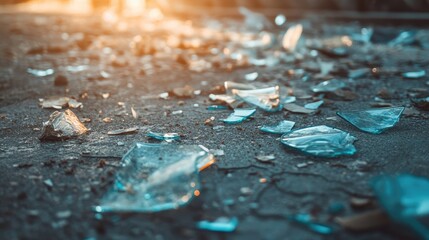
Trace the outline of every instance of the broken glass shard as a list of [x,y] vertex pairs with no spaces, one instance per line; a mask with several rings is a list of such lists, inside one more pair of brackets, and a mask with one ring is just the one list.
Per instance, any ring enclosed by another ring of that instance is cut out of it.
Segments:
[[231,89],[244,90],[253,90],[257,89],[256,87],[250,84],[246,84],[229,81],[225,81],[227,82],[224,82],[224,86],[227,91],[227,95],[228,94],[233,90]]
[[429,224],[428,220],[429,212],[429,179],[411,175],[397,175],[395,176],[388,175],[384,176],[380,176],[373,180],[372,186],[381,204],[392,219],[398,222],[410,227],[424,239],[427,239],[429,235]]
[[303,26],[301,24],[297,24],[297,25],[290,27],[287,31],[283,37],[282,41],[282,45],[285,50],[288,51],[293,52],[295,49],[298,43],[301,36],[303,30]]
[[298,105],[293,103],[287,103],[289,104],[284,104],[284,109],[290,112],[302,114],[311,114],[317,112],[314,110],[312,110]]
[[305,106],[304,107],[311,110],[317,110],[324,102],[325,101],[321,100],[316,102],[305,104]]
[[66,110],[65,112],[60,112],[56,111],[51,114],[49,120],[43,124],[42,135],[38,138],[42,141],[46,141],[65,140],[71,138],[76,137],[87,132],[88,130],[80,121],[76,115],[70,110]]
[[323,92],[333,92],[337,90],[345,87],[346,85],[344,82],[336,79],[334,79],[332,80],[324,81],[313,87],[312,86],[312,91],[316,93]]
[[405,78],[412,79],[416,79],[424,77],[426,75],[426,71],[424,70],[419,70],[421,71],[410,72],[406,72],[401,75]]
[[295,122],[286,120],[284,120],[275,125],[265,125],[260,128],[261,131],[269,133],[279,134],[283,134],[287,132],[291,131],[291,130],[295,124]]
[[401,115],[405,108],[403,107],[395,107],[391,108],[381,108],[362,111],[348,111],[338,112],[336,114],[362,131],[374,134],[379,134],[388,129],[393,127],[399,120]]
[[277,26],[281,26],[286,23],[287,19],[285,15],[281,14],[280,14],[276,16],[274,21]]
[[320,157],[327,157],[329,158],[344,155],[353,155],[356,151],[353,142],[357,139],[348,133],[341,130],[323,125],[296,130],[282,135],[281,140],[282,143],[289,147],[300,151],[304,153]]
[[207,109],[207,110],[212,111],[220,110],[224,110],[229,109],[225,106],[219,105],[210,105],[212,106],[208,106]]
[[54,74],[54,70],[52,69],[41,70],[29,68],[28,67],[27,72],[35,76],[39,77],[43,77],[48,76]]
[[99,205],[95,207],[95,211],[100,213],[109,212],[155,212],[173,209],[176,209],[189,203],[194,197],[199,195],[199,166],[206,166],[208,162],[213,162],[213,156],[199,146],[191,145],[174,145],[156,144],[138,143],[124,155],[121,161],[121,166],[117,171],[115,182],[111,188],[101,199]]
[[394,39],[389,42],[388,43],[389,46],[394,46],[407,45],[411,44],[415,42],[415,38],[416,32],[409,31],[405,31],[403,32],[402,32]]
[[224,103],[231,107],[231,108],[235,108],[243,103],[242,101],[238,101],[233,97],[229,95],[220,94],[216,95],[215,94],[211,94],[210,93],[209,98],[211,101]]
[[279,91],[279,87],[277,86],[275,87],[265,88],[261,89],[249,90],[242,90],[232,89],[232,93],[240,99],[250,104],[260,108],[266,111],[273,112],[281,110],[282,105],[280,104]]
[[290,103],[292,103],[296,101],[296,97],[294,96],[286,96],[288,97],[281,98],[281,103],[285,104]]
[[109,131],[107,134],[110,135],[120,135],[131,134],[135,133],[140,129],[137,127],[131,127],[133,128],[122,129]]
[[268,163],[273,161],[274,159],[275,161],[275,156],[274,154],[264,155],[260,154],[255,157],[258,161],[265,163]]
[[234,109],[234,113],[233,113],[228,116],[228,118],[221,120],[224,122],[230,124],[235,124],[240,123],[247,119],[251,116],[256,112],[256,109]]
[[146,136],[154,139],[162,141],[171,142],[175,141],[180,140],[180,135],[177,133],[163,133],[151,132],[151,131],[147,133]]
[[290,221],[301,224],[303,226],[314,232],[325,235],[332,234],[334,230],[330,226],[315,222],[311,216],[311,215],[303,213],[299,214],[295,214],[286,216]]
[[370,73],[370,70],[366,68],[362,68],[360,69],[350,70],[348,74],[348,77],[351,78],[355,79],[363,77]]
[[259,73],[258,75],[258,72],[253,72],[251,73],[245,74],[245,80],[250,81],[255,81],[258,77]]
[[213,221],[209,221],[205,220],[197,222],[197,227],[198,229],[211,231],[218,232],[234,232],[238,225],[238,219],[234,217],[233,218],[221,217]]
[[84,71],[90,68],[88,67],[90,66],[84,65],[79,65],[77,66],[67,66],[66,69],[67,71],[72,72],[79,72]]

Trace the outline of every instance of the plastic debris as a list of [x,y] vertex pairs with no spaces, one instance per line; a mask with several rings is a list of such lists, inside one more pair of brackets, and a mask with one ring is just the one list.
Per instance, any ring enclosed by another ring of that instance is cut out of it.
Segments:
[[278,123],[278,124],[274,126],[270,125],[263,125],[260,129],[261,131],[269,133],[279,134],[283,134],[288,132],[291,131],[291,130],[295,124],[295,122],[286,120],[283,120]]
[[245,80],[248,81],[255,81],[258,77],[259,76],[258,72],[254,72],[246,74],[245,75]]
[[316,102],[305,104],[304,107],[311,110],[317,110],[324,102],[325,101],[321,100]]
[[403,107],[395,107],[391,108],[381,108],[362,111],[349,111],[337,112],[337,115],[353,125],[362,131],[374,134],[379,134],[388,129],[393,127],[399,120],[401,115],[405,108]]
[[277,86],[275,87],[265,88],[261,89],[249,90],[241,90],[233,89],[232,92],[235,95],[241,100],[260,108],[266,111],[273,112],[281,110],[282,105],[280,104],[279,91],[279,87]]
[[[429,223],[426,219],[429,215],[429,179],[412,175],[400,175],[394,176],[387,175],[383,176],[380,176],[373,180],[372,186],[377,196],[379,201],[390,217],[395,221],[410,227],[424,239],[429,238]],[[422,220],[425,216],[426,220]]]
[[282,41],[282,45],[285,50],[291,52],[293,52],[295,49],[301,36],[303,30],[303,26],[301,24],[297,24],[297,25],[290,27],[287,31],[283,37]]
[[274,154],[264,155],[260,154],[255,157],[258,161],[265,163],[268,163],[273,161],[275,159],[275,155]]
[[218,232],[231,232],[235,231],[239,223],[237,218],[233,217],[234,218],[221,217],[219,219],[218,217],[215,221],[211,221],[203,220],[205,221],[200,221],[196,224],[198,229],[211,231]]
[[328,235],[333,233],[333,228],[327,225],[315,222],[309,214],[295,214],[293,215],[288,215],[287,218],[291,221],[299,224],[314,232],[324,235]]
[[312,86],[312,91],[316,93],[329,92],[333,92],[340,89],[345,87],[346,85],[344,82],[336,79],[334,79],[332,80],[324,81],[313,87]]
[[287,103],[289,104],[284,104],[283,108],[286,110],[290,112],[302,114],[312,114],[316,112],[315,110],[312,110],[298,105],[293,103]]
[[135,133],[140,129],[137,127],[131,127],[133,128],[122,129],[109,131],[107,134],[110,135],[120,135],[131,134]]
[[43,77],[48,76],[54,74],[55,71],[52,69],[41,70],[29,68],[28,67],[27,72],[35,76],[39,77]]
[[401,75],[405,78],[412,79],[418,79],[424,77],[426,75],[426,71],[424,70],[419,70],[421,71],[409,72],[405,72]]
[[356,151],[353,142],[357,139],[348,133],[341,130],[323,125],[296,130],[285,134],[281,138],[282,143],[289,147],[300,151],[304,153],[320,157],[325,157],[330,158],[345,155],[353,155]]
[[173,209],[176,209],[189,203],[194,197],[200,195],[199,171],[211,165],[214,161],[214,157],[203,148],[199,146],[191,145],[173,145],[157,144],[137,143],[124,155],[121,161],[121,168],[118,169],[114,185],[102,198],[99,205],[94,208],[95,211],[100,213],[109,212],[155,212]]
[[162,141],[171,142],[175,141],[180,140],[180,135],[176,133],[163,133],[149,132],[145,135],[148,137],[158,140]]
[[63,112],[54,111],[50,116],[50,118],[47,122],[43,123],[42,135],[38,138],[42,141],[51,140],[65,140],[71,138],[76,137],[83,134],[87,132],[88,130],[80,121],[76,115],[70,110],[67,110]]
[[221,120],[224,122],[230,124],[237,124],[242,122],[247,119],[251,116],[256,112],[256,109],[234,109],[234,112],[228,116],[228,118]]

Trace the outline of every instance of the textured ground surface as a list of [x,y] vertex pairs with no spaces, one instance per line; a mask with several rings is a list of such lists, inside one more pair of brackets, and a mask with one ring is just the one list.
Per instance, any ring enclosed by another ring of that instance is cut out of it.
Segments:
[[[404,80],[396,74],[382,73],[379,77],[369,76],[352,81],[350,89],[358,95],[354,101],[328,100],[319,114],[308,116],[283,112],[270,114],[258,110],[252,120],[238,125],[228,125],[217,131],[203,122],[212,115],[216,118],[214,125],[224,125],[219,120],[229,115],[230,111],[209,112],[206,107],[211,104],[205,94],[190,99],[180,100],[173,97],[168,100],[147,97],[188,84],[197,89],[207,90],[228,80],[243,81],[243,74],[257,69],[265,82],[298,87],[285,72],[289,69],[300,68],[306,61],[282,64],[270,69],[250,67],[228,72],[214,68],[198,73],[190,71],[172,58],[154,59],[132,57],[128,45],[133,36],[140,33],[132,30],[118,33],[99,23],[96,19],[18,14],[2,14],[0,18],[0,149],[0,234],[2,239],[126,239],[319,239],[324,237],[274,215],[278,214],[311,213],[317,220],[336,227],[336,232],[324,238],[333,239],[402,239],[402,235],[391,229],[383,229],[359,234],[348,232],[335,224],[327,208],[334,203],[342,203],[346,209],[337,215],[345,216],[357,213],[349,207],[349,199],[354,196],[371,198],[373,194],[368,184],[372,177],[381,173],[410,173],[429,177],[429,127],[428,114],[412,107],[407,95],[411,88],[428,89],[427,78],[415,80]],[[96,220],[91,209],[112,181],[120,158],[134,142],[152,142],[144,136],[149,129],[166,132],[177,132],[184,135],[181,144],[201,144],[211,149],[223,149],[226,155],[218,157],[216,164],[201,173],[202,185],[201,195],[185,208],[157,214],[106,215],[103,220]],[[355,144],[358,151],[354,156],[328,160],[308,157],[291,151],[282,146],[275,135],[261,134],[257,126],[285,119],[296,121],[296,128],[325,124],[347,131],[359,139]],[[39,99],[52,96],[74,96],[84,104],[83,109],[72,109],[80,118],[85,117],[93,121],[84,124],[91,129],[90,133],[78,139],[61,142],[40,142],[38,138],[42,124],[54,110],[39,108]],[[404,116],[396,127],[380,135],[372,135],[361,132],[341,120],[332,118],[337,110],[368,108],[382,87],[392,91],[392,98],[385,101],[397,106],[408,106],[415,116]],[[364,52],[356,51],[348,61],[359,66],[392,68],[401,71],[429,66],[429,51],[413,46],[402,49],[387,49],[381,45]],[[240,222],[235,233],[221,234],[196,230],[195,221],[215,218],[220,216],[236,216]],[[319,22],[306,28],[310,35],[330,36],[333,32],[348,29],[347,23],[335,31]],[[122,136],[108,136],[107,131],[133,126],[142,128],[137,134]],[[81,50],[73,39],[75,33],[84,33],[92,44],[87,50]],[[25,72],[29,67],[41,69],[52,68],[57,72],[47,77],[36,77]],[[57,74],[67,75],[69,87],[54,87],[53,80]],[[75,73],[63,71],[65,65],[89,65],[89,70]],[[276,159],[271,163],[260,163],[254,157],[261,153],[276,155]],[[382,36],[395,36],[401,29],[377,26]],[[51,46],[58,48],[42,54],[27,54],[28,50]],[[112,54],[126,58],[127,64],[110,62]],[[100,81],[90,79],[99,77],[100,70],[110,73],[110,78]],[[152,74],[140,71],[148,62],[153,65]],[[141,116],[137,119],[133,118],[130,110],[132,106]],[[362,56],[378,56],[368,61],[355,60]],[[61,218],[57,213],[70,210],[71,216]],[[53,187],[49,188],[42,182],[47,179],[52,179]],[[310,161],[315,162],[301,169],[296,165]],[[235,204],[225,205],[224,199],[232,199]],[[111,97],[104,99],[99,94],[109,92]],[[68,41],[62,40],[62,33],[69,33]],[[251,194],[243,194],[243,188],[251,188]],[[112,117],[112,123],[102,122],[105,117]],[[174,110],[183,110],[183,114],[171,115]],[[312,100],[297,100],[300,105]],[[103,158],[108,165],[99,167]],[[119,106],[117,102],[125,102],[125,107]],[[82,93],[87,93],[87,98],[81,99]],[[109,46],[112,52],[102,50]],[[267,183],[259,182],[266,177]]]

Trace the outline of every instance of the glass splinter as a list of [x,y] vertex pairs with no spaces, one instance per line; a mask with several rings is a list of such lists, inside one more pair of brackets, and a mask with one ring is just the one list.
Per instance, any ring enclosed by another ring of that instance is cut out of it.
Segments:
[[213,156],[199,146],[191,145],[172,145],[158,144],[136,143],[123,157],[121,161],[121,166],[116,175],[115,183],[102,198],[99,205],[95,207],[95,211],[100,213],[109,212],[155,212],[172,209],[176,209],[189,203],[193,197],[199,195],[199,169],[203,167],[205,168],[208,163],[213,163]]
[[391,176],[388,175],[384,176],[379,176],[373,181],[372,186],[382,206],[390,216],[394,220],[398,222],[409,226],[423,238],[421,239],[426,239],[429,235],[429,226],[423,222],[429,215],[429,179],[411,175],[403,175]]
[[265,125],[260,128],[261,131],[269,133],[279,134],[283,134],[287,132],[291,131],[291,130],[295,124],[295,122],[286,120],[284,120],[275,125],[276,126],[269,125]]
[[278,86],[272,87],[260,89],[250,90],[243,90],[233,89],[232,92],[233,94],[243,101],[260,108],[266,111],[273,112],[281,110],[281,107],[279,95],[279,88]]
[[180,135],[176,133],[163,133],[149,132],[145,135],[148,137],[158,140],[162,141],[171,142],[176,140],[180,140]]
[[324,102],[325,101],[321,100],[316,102],[305,104],[304,107],[311,110],[317,110]]
[[348,133],[341,130],[323,125],[296,130],[285,134],[281,138],[282,143],[289,147],[310,155],[329,158],[344,155],[353,155],[356,151],[353,142],[357,139]]
[[363,111],[352,111],[336,112],[339,116],[353,125],[362,131],[374,134],[379,134],[388,129],[394,126],[399,120],[401,115],[405,108],[403,107],[394,107],[392,108],[387,108],[375,109]]
[[337,90],[345,87],[346,85],[344,82],[336,79],[332,79],[334,80],[330,80],[322,82],[312,88],[312,91],[316,93],[323,92],[333,92]]
[[421,78],[425,76],[426,75],[426,71],[424,70],[419,70],[421,71],[410,72],[406,72],[401,75],[405,78],[414,79],[416,79]]
[[197,223],[197,228],[199,229],[211,231],[220,232],[234,232],[237,227],[238,223],[238,219],[234,217],[232,218],[220,217],[222,218],[219,218],[214,221],[208,221],[204,220]]
[[251,116],[256,112],[256,109],[235,109],[233,113],[228,116],[228,118],[221,120],[224,122],[230,124],[235,124],[243,122],[245,120]]

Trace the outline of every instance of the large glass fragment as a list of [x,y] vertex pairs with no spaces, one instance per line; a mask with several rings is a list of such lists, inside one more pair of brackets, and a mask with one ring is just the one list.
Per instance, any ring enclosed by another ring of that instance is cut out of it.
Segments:
[[382,206],[393,220],[410,227],[424,239],[429,239],[429,179],[411,175],[387,176],[379,176],[373,181],[372,186]]
[[250,104],[260,108],[266,111],[273,112],[281,110],[282,105],[280,103],[279,91],[279,87],[277,85],[276,87],[272,87],[260,89],[250,90],[244,90],[232,89],[232,93],[240,99]]
[[176,209],[190,202],[194,196],[199,195],[199,171],[209,163],[213,163],[214,158],[203,147],[192,145],[172,145],[158,144],[136,143],[123,157],[121,161],[121,166],[117,173],[114,185],[102,198],[99,205],[95,207],[95,211],[100,212],[155,212],[172,209]]
[[293,52],[295,49],[301,36],[303,30],[303,26],[301,24],[297,24],[297,25],[290,27],[287,31],[283,37],[282,41],[282,45],[285,50],[288,51]]
[[403,107],[394,107],[392,108],[384,108],[374,109],[362,111],[350,111],[336,112],[339,116],[353,125],[362,131],[374,134],[379,134],[388,129],[394,126],[399,120],[401,115],[405,108]]
[[177,133],[159,133],[150,131],[150,132],[147,133],[146,136],[157,140],[163,141],[170,142],[178,140],[180,140],[180,135]]
[[197,228],[199,229],[211,231],[220,232],[234,232],[238,225],[238,219],[235,217],[231,218],[221,217],[213,221],[209,221],[205,220],[197,222]]
[[348,133],[341,130],[323,125],[296,130],[285,134],[281,138],[282,143],[289,147],[300,151],[304,153],[320,157],[329,157],[327,158],[336,157],[342,155],[353,155],[356,151],[353,142],[357,139]]
[[337,90],[345,87],[346,85],[344,82],[336,79],[334,79],[332,80],[324,81],[313,87],[312,86],[312,91],[316,93],[323,92],[333,92]]
[[230,114],[228,117],[228,118],[221,120],[224,122],[230,124],[235,124],[243,122],[245,120],[251,116],[256,112],[256,109],[234,109],[234,113]]
[[51,140],[53,141],[58,140],[65,140],[71,138],[76,137],[87,132],[88,130],[71,110],[67,110],[63,112],[54,111],[50,116],[49,120],[43,124],[42,135],[38,138],[42,141]]
[[286,120],[284,120],[275,125],[263,125],[260,129],[261,131],[269,133],[279,134],[283,134],[287,132],[291,131],[291,130],[295,124],[295,122]]

